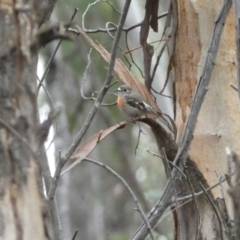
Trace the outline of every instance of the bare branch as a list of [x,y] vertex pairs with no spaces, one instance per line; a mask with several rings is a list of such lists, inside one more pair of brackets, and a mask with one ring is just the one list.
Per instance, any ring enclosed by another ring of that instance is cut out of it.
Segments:
[[[116,28],[112,28],[106,29],[102,28],[94,29],[84,29],[83,24],[82,27],[86,33],[96,33],[103,32],[101,33],[115,32],[116,30]],[[136,28],[141,26],[142,23],[139,23],[135,24],[127,28],[123,28],[123,31],[126,32],[130,31]],[[160,19],[167,16],[168,14],[168,12],[164,12],[159,15],[158,14],[158,19]],[[77,34],[79,34],[78,31],[73,29],[70,29],[68,30]]]
[[78,230],[76,230],[72,238],[72,240],[75,240],[78,233]]
[[160,50],[158,55],[157,56],[156,62],[153,68],[153,71],[151,76],[151,80],[152,82],[154,78],[158,67],[158,65],[160,61],[162,55],[164,51],[167,44],[165,42],[164,44]]
[[[184,179],[187,179],[187,177],[180,168],[170,161],[168,160],[166,155],[165,150],[166,149],[162,148],[161,155],[160,155],[149,150],[147,150],[147,152],[153,154],[151,155],[156,156],[162,159],[164,164],[165,170],[169,168],[167,167],[168,165],[169,164],[173,166],[175,168],[183,175]],[[167,178],[170,178],[170,175],[171,171],[168,173],[166,173]]]
[[137,124],[139,128],[137,142],[135,149],[135,156],[136,154],[137,148],[138,148],[141,134],[142,132],[144,135],[144,132],[143,132],[141,127],[139,123],[137,123]]
[[[48,62],[46,66],[42,77],[38,86],[37,92],[37,96],[38,95],[40,88],[41,87],[44,80],[46,76],[49,69],[50,65],[52,62],[62,42],[62,38],[58,43],[55,50],[54,51]],[[78,10],[78,8],[75,8],[74,12],[70,20],[71,21],[73,20]],[[67,31],[70,26],[68,26],[65,31],[66,33]]]
[[[138,70],[142,77],[143,79],[144,77],[144,75],[141,69],[135,61],[133,57],[132,50],[131,52],[129,47],[128,40],[128,31],[126,31],[125,35],[125,39],[126,47],[130,56],[130,58],[133,64]],[[129,64],[129,70],[130,70],[132,65],[128,62]],[[125,55],[123,52],[124,56],[125,56]]]
[[87,97],[84,93],[83,89],[83,85],[87,80],[87,74],[89,73],[91,64],[91,57],[90,57],[92,50],[92,48],[90,48],[89,52],[87,57],[88,61],[87,65],[83,74],[83,80],[81,81],[80,92],[83,99],[87,100],[91,100],[93,99],[91,95],[91,97]]
[[215,172],[216,174],[219,179],[220,184],[220,188],[222,196],[222,199],[219,198],[215,201],[218,203],[218,207],[220,214],[221,217],[222,215],[222,221],[224,225],[225,231],[226,234],[230,236],[232,231],[232,227],[230,223],[231,221],[231,217],[230,219],[229,213],[226,202],[226,198],[224,192],[224,188],[222,182],[222,176],[219,176],[218,172],[216,170]]
[[232,152],[232,158],[235,165],[236,173],[236,180],[234,186],[231,187],[229,191],[229,193],[232,199],[233,204],[234,220],[234,226],[233,226],[235,238],[232,239],[239,239],[240,235],[240,230],[239,226],[240,220],[240,210],[239,212],[240,207],[239,203],[240,195],[240,160],[238,155],[234,152]]
[[[52,98],[50,94],[44,85],[43,83],[42,86],[44,90],[44,91],[49,99],[50,103],[49,106],[50,104],[50,109],[52,110],[56,110],[56,107]],[[37,75],[37,79],[40,83],[40,79]]]
[[105,164],[102,163],[89,158],[86,158],[81,161],[84,161],[89,162],[99,166],[105,169],[117,178],[124,186],[128,191],[132,197],[136,205],[137,209],[141,216],[146,226],[147,227],[152,240],[154,240],[155,239],[153,235],[151,227],[147,219],[139,202],[136,196],[131,188],[128,184],[123,177],[122,177],[111,168]]
[[187,169],[186,168],[187,181],[190,188],[190,190],[192,197],[194,203],[195,213],[194,215],[196,216],[195,220],[196,224],[195,223],[196,229],[196,233],[195,237],[196,235],[195,239],[197,240],[199,239],[200,225],[200,216],[198,207],[196,199],[194,195],[194,190],[190,179],[189,178]]
[[215,204],[209,194],[205,189],[201,182],[199,182],[200,185],[204,192],[204,193],[209,201],[217,217],[219,225],[221,238],[223,240],[223,233],[222,224],[222,220],[220,215],[215,205]]
[[[221,178],[221,181],[219,181],[210,187],[209,188],[205,188],[206,193],[207,192],[213,189],[218,186],[222,183],[226,181],[227,181],[228,178],[233,176],[236,173],[232,173],[231,176],[226,176]],[[191,199],[192,199],[192,194],[190,195],[179,198],[178,197],[178,201],[185,201]],[[195,198],[196,197],[201,195],[205,192],[203,191],[201,191],[197,193],[194,193]]]
[[234,89],[234,90],[238,92],[238,88],[232,84],[229,85]]
[[111,54],[110,62],[108,72],[104,83],[96,99],[92,108],[83,125],[76,138],[72,144],[67,151],[65,157],[61,160],[57,166],[52,183],[48,196],[50,199],[54,197],[58,182],[61,172],[62,168],[71,156],[72,154],[79,145],[87,131],[93,120],[107,91],[109,86],[111,83],[113,76],[114,67],[117,53],[117,50],[123,26],[130,6],[131,0],[126,0],[125,3],[122,15],[121,15],[113,44]]
[[82,27],[84,31],[86,31],[85,24],[85,17],[87,13],[91,7],[92,6],[98,3],[99,2],[101,2],[101,0],[96,0],[95,2],[88,4],[88,5],[82,16]]
[[[83,74],[83,80],[81,82],[80,92],[83,99],[88,100],[90,100],[95,101],[96,99],[95,95],[99,93],[97,92],[92,92],[91,96],[89,97],[84,94],[83,87],[84,83],[87,82],[87,75],[90,70],[88,69],[90,69],[91,61],[90,55],[92,50],[92,48],[91,48],[88,55],[88,63]],[[116,105],[116,101],[115,101],[111,103],[101,103],[101,106],[107,107]],[[110,84],[109,88],[111,87],[119,81],[115,81],[114,83]],[[111,94],[114,95],[116,94]]]
[[[227,176],[230,176],[231,176],[232,172],[232,164],[233,160],[232,158],[232,154],[229,148],[226,148],[225,151],[226,151],[227,159],[227,170],[228,168],[227,172]],[[227,182],[230,188],[231,186],[232,188],[232,184],[231,177],[229,177],[227,180]]]

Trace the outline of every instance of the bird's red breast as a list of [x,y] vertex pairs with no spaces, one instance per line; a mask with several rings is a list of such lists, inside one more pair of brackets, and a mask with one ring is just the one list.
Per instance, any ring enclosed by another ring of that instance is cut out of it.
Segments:
[[124,103],[123,98],[119,97],[117,99],[117,104],[120,109],[123,107]]

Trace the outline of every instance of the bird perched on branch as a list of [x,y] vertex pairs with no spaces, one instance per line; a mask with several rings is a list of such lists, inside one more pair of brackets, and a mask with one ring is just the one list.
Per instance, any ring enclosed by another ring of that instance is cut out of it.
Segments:
[[[176,126],[173,120],[166,114],[155,111],[150,105],[145,102],[141,95],[128,86],[124,85],[122,85],[116,89],[117,95],[118,95],[117,102],[118,107],[127,117],[131,118],[135,118],[140,117],[147,114],[151,114],[157,117],[174,135],[176,138],[177,130]],[[163,117],[165,116],[166,118]]]
[[157,117],[159,117],[159,113],[156,112],[150,105],[145,102],[141,95],[128,86],[124,85],[122,85],[115,90],[116,91],[118,96],[117,101],[118,108],[127,116],[131,118],[135,118],[140,117],[146,114],[152,114],[156,116]]

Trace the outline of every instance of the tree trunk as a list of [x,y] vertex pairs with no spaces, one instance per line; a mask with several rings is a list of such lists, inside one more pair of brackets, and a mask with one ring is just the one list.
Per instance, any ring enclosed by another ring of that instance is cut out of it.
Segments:
[[[190,147],[189,153],[192,159],[197,165],[210,187],[219,181],[219,177],[227,173],[227,160],[225,150],[226,146],[239,152],[240,148],[239,139],[236,134],[240,129],[240,125],[238,120],[240,112],[239,100],[237,93],[230,87],[230,83],[237,84],[236,69],[236,50],[234,20],[232,8],[228,14],[223,31],[216,61],[214,63],[214,68],[209,86],[199,115],[197,124],[194,133],[194,137]],[[180,138],[189,113],[193,97],[205,62],[212,36],[214,27],[219,21],[218,14],[221,8],[222,1],[205,1],[201,0],[195,1],[186,0],[188,1],[178,0],[178,32],[176,41],[175,62],[176,100],[176,122],[179,130],[178,135]],[[200,214],[198,219],[199,230],[197,239],[221,239],[221,233],[226,239],[226,228],[221,229],[220,224],[223,224],[225,215],[219,219],[212,205],[209,204],[205,197],[197,198],[198,208],[200,213],[193,214],[194,211],[187,211],[185,207],[180,211],[182,214],[179,220],[180,224],[186,229],[180,232],[184,233],[179,239],[195,239],[197,231],[196,229],[197,215]],[[223,198],[220,186],[212,190],[213,198]],[[230,205],[228,198],[225,199],[229,210]],[[225,198],[227,197],[226,186],[224,185]]]
[[[0,180],[1,178],[0,189],[1,196],[0,201],[0,239],[53,239],[52,229],[50,220],[49,207],[43,194],[41,164],[46,159],[40,159],[39,154],[39,150],[42,146],[42,142],[37,133],[40,128],[38,118],[36,76],[37,56],[38,52],[31,49],[32,42],[37,32],[38,26],[43,20],[41,15],[43,8],[38,6],[31,1],[26,1],[18,3],[14,3],[11,1],[1,1],[0,6],[0,110]],[[51,14],[46,8],[45,13]]]

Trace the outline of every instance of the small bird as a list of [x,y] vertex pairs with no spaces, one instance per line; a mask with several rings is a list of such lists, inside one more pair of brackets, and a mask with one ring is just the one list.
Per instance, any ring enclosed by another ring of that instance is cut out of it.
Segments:
[[159,117],[159,115],[150,105],[145,102],[141,95],[136,92],[131,88],[130,87],[125,85],[122,85],[115,90],[116,91],[118,96],[117,101],[118,108],[127,116],[131,118],[135,118],[140,117],[146,114],[152,114],[156,116],[157,117]]

